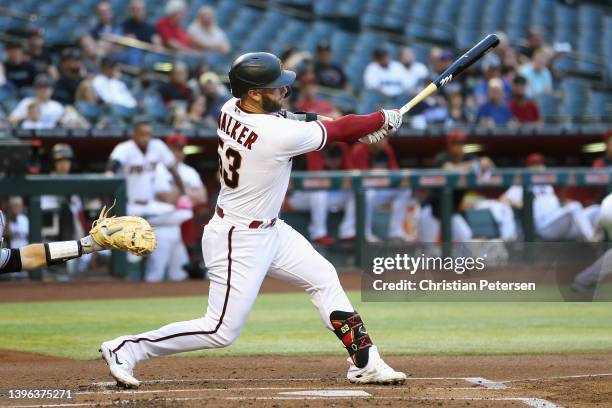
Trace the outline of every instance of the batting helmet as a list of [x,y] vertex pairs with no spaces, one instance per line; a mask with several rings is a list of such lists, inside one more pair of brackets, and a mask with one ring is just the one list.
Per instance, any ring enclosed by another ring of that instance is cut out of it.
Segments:
[[257,52],[243,54],[234,61],[229,72],[229,76],[231,92],[233,96],[239,98],[250,89],[273,88],[280,88],[288,86],[292,84],[296,77],[295,72],[282,69],[280,59],[272,54],[264,52]]
[[74,156],[73,150],[70,145],[62,143],[54,145],[52,149],[51,154],[53,161],[65,159],[72,160]]

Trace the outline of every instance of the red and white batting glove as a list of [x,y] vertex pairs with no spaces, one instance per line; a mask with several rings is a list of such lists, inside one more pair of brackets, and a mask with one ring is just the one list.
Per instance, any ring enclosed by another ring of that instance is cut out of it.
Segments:
[[383,126],[384,127],[389,130],[398,130],[401,126],[403,118],[398,109],[388,110],[383,109],[382,112],[385,119]]
[[377,142],[383,139],[384,138],[388,135],[388,131],[384,126],[379,129],[359,139],[360,142],[367,144],[372,144]]

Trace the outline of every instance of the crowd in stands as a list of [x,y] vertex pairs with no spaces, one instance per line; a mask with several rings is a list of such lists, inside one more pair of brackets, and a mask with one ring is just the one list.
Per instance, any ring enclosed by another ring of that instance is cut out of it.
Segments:
[[[135,113],[147,113],[161,125],[180,129],[213,128],[221,103],[230,96],[224,80],[226,72],[213,72],[206,58],[211,55],[232,53],[232,47],[222,27],[217,26],[214,7],[202,6],[194,16],[187,16],[188,4],[185,0],[169,0],[165,6],[165,14],[156,21],[148,21],[145,0],[132,0],[125,6],[126,17],[115,16],[109,2],[99,1],[96,10],[96,23],[72,46],[51,54],[41,30],[33,28],[25,39],[5,43],[6,57],[0,68],[0,91],[4,100],[2,108],[10,126],[32,129],[63,128],[105,128],[128,125]],[[456,78],[435,95],[413,109],[406,125],[420,130],[435,123],[451,128],[476,124],[484,127],[537,125],[543,122],[537,100],[543,94],[559,96],[551,66],[556,53],[544,42],[542,32],[534,27],[521,46],[511,46],[505,34],[498,32],[502,43],[475,68]],[[363,85],[352,84],[345,70],[333,58],[334,52],[328,42],[321,41],[313,56],[292,46],[281,56],[286,67],[298,71],[298,79],[286,109],[313,110],[333,118],[357,107],[335,106],[329,96],[336,92],[354,97],[372,94],[374,103],[365,106],[372,109],[382,106],[401,106],[454,61],[462,51],[431,46],[428,61],[417,61],[411,46],[401,46],[395,57],[384,44],[375,49],[363,74]],[[144,56],[148,51],[173,54],[173,62],[156,71],[145,70]],[[129,46],[129,40],[136,41],[136,46]]]

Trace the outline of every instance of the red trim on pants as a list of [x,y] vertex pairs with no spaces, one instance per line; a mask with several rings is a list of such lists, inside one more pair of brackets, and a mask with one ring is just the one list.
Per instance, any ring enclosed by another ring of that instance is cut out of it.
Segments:
[[128,342],[137,343],[142,341],[157,342],[183,336],[212,334],[216,333],[222,324],[224,316],[226,312],[231,286],[231,284],[232,248],[231,242],[232,234],[235,228],[233,225],[228,232],[228,266],[227,287],[222,312],[216,327],[211,331],[199,331],[178,333],[156,339],[141,338],[133,339],[126,339],[117,347],[112,351],[115,353]]

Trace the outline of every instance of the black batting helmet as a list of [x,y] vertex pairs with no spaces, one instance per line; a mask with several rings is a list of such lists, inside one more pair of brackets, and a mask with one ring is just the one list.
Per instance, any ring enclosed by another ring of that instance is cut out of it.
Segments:
[[250,89],[267,88],[280,88],[291,85],[294,81],[296,77],[295,72],[282,69],[280,59],[271,53],[261,52],[243,54],[234,61],[229,72],[229,77],[232,96],[239,98]]

